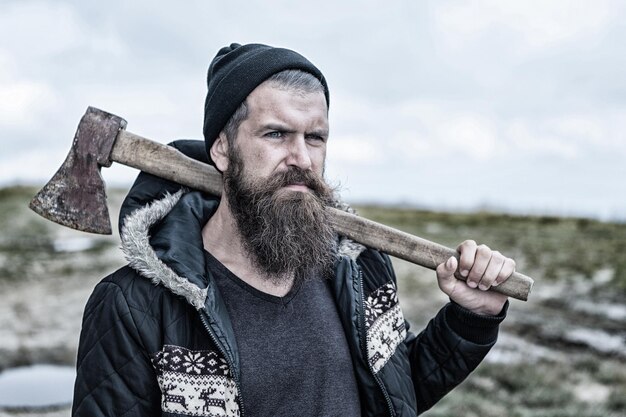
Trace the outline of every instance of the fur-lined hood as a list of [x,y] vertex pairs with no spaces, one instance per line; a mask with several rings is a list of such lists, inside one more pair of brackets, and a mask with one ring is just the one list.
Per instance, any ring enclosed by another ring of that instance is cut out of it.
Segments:
[[[124,219],[121,231],[122,250],[130,266],[143,276],[149,279],[156,285],[162,285],[175,294],[183,297],[198,310],[204,307],[209,290],[213,284],[207,276],[203,244],[201,232],[202,228],[217,208],[219,200],[198,192],[187,192],[180,190],[174,194],[166,194],[163,198],[156,200],[133,212]],[[355,259],[364,250],[364,246],[343,237],[339,244],[339,255]],[[346,204],[336,204],[341,209],[352,211]]]

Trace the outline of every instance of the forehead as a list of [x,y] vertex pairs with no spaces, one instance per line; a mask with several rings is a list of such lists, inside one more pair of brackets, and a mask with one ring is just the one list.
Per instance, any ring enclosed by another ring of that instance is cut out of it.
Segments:
[[308,92],[285,88],[270,81],[266,81],[253,90],[246,99],[249,113],[247,118],[252,122],[265,122],[278,122],[312,125],[318,128],[328,128],[328,110],[324,93],[320,91],[314,92]]

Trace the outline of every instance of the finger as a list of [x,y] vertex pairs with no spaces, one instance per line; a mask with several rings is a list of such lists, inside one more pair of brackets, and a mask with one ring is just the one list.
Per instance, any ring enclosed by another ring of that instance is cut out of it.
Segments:
[[447,261],[437,266],[436,270],[437,278],[440,279],[448,279],[454,277],[454,273],[457,267],[457,261],[455,257],[450,257]]
[[460,254],[459,263],[459,267],[461,276],[467,277],[474,263],[477,245],[474,240],[467,240],[460,244],[457,250]]
[[458,263],[456,257],[450,257],[447,261],[437,266],[436,271],[437,278],[439,287],[445,294],[449,295],[454,292],[454,288],[459,281],[455,278],[454,273],[456,271]]
[[471,268],[467,277],[467,284],[472,288],[476,288],[481,280],[483,275],[486,270],[490,260],[492,252],[490,248],[483,244],[477,247],[476,250],[474,262]]
[[505,257],[501,253],[497,251],[492,251],[491,257],[486,269],[478,285],[479,289],[484,291],[489,289],[500,274],[505,261]]
[[513,274],[515,270],[516,264],[514,260],[510,258],[505,258],[504,263],[500,272],[500,273],[492,285],[492,286],[496,286],[500,284],[505,281]]

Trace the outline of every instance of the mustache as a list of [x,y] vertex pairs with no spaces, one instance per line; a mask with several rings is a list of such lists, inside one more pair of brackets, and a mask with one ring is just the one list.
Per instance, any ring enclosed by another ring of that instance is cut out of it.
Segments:
[[280,188],[295,184],[300,184],[309,188],[313,193],[315,195],[325,201],[328,201],[332,195],[332,190],[323,179],[312,171],[303,169],[296,167],[290,167],[288,170],[274,174],[267,182],[266,185],[267,189],[276,190]]

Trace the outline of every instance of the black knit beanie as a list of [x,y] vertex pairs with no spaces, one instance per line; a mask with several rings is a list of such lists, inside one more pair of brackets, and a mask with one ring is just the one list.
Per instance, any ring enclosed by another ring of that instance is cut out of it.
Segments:
[[210,164],[215,165],[210,156],[210,149],[224,127],[237,108],[256,87],[274,74],[289,69],[296,69],[308,72],[318,78],[323,86],[327,104],[329,104],[329,95],[327,83],[322,73],[309,61],[301,55],[289,49],[277,48],[260,44],[252,44],[242,45],[234,43],[219,50],[209,67],[207,77],[208,91],[205,103],[204,122],[203,130],[206,148]]

